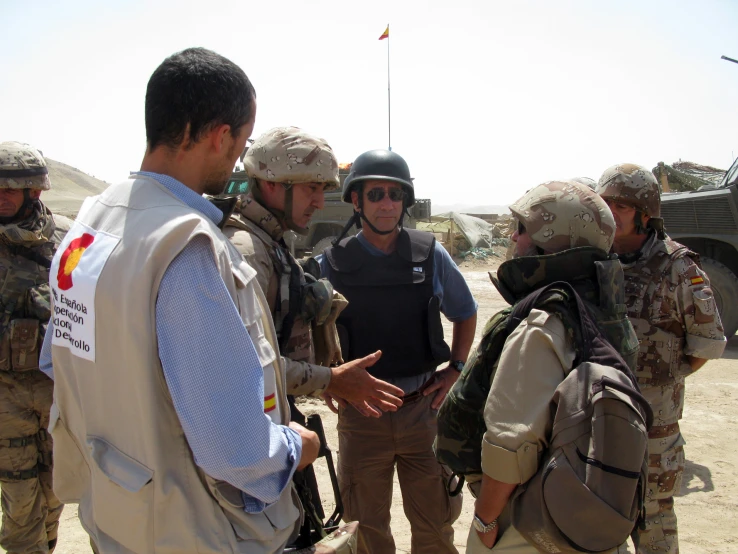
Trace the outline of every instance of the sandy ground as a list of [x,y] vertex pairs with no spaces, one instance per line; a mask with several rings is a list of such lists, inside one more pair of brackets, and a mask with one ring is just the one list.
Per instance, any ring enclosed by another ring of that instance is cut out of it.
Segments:
[[[681,492],[676,501],[682,554],[715,553],[738,553],[738,524],[734,518],[738,510],[738,384],[738,335],[731,340],[722,359],[709,362],[704,368],[687,380],[686,401],[682,430],[686,440],[687,465]],[[487,319],[505,304],[490,282],[487,273],[500,262],[493,259],[490,263],[461,263],[462,271],[480,306],[478,321],[477,341]],[[77,554],[91,552],[86,535],[79,524],[75,505],[66,506],[62,519],[56,554]],[[398,553],[410,553],[410,528],[402,510],[402,502],[399,486],[395,483],[392,512],[393,530]],[[310,399],[303,403],[305,413],[321,413],[329,444],[337,446],[336,418],[321,401]],[[473,513],[473,498],[467,493],[464,498],[463,512],[455,525],[456,532],[455,543],[462,553],[465,548],[467,535]],[[316,469],[327,513],[333,512],[328,471],[320,460]],[[450,337],[450,324],[446,323],[446,336]]]

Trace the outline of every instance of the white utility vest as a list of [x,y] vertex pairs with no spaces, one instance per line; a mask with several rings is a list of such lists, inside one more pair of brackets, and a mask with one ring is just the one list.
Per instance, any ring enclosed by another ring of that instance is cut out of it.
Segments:
[[50,273],[53,309],[61,324],[55,327],[52,348],[55,388],[50,427],[54,442],[54,490],[64,503],[79,503],[80,520],[102,553],[170,554],[179,553],[220,553],[267,554],[281,551],[301,520],[301,508],[291,483],[278,501],[256,515],[244,513],[241,490],[205,475],[196,465],[169,394],[158,355],[155,310],[159,284],[170,263],[196,235],[210,238],[217,267],[252,339],[264,370],[265,410],[275,423],[287,425],[289,418],[284,372],[277,351],[276,335],[266,302],[255,278],[255,273],[210,220],[191,208],[153,179],[134,176],[86,202],[77,220],[57,252]]

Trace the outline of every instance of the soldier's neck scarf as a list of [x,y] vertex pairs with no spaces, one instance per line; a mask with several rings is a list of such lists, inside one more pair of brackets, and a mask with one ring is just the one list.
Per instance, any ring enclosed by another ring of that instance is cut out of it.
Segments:
[[255,197],[251,190],[242,197],[240,209],[240,213],[246,218],[258,226],[273,238],[276,242],[280,242],[283,237],[284,231],[281,223],[277,216],[261,204]]
[[597,269],[594,262],[605,262],[611,259],[610,255],[603,250],[588,246],[569,249],[558,253],[539,256],[527,256],[510,259],[499,266],[496,275],[489,274],[493,283],[505,300],[512,305],[537,289],[557,281],[566,281],[573,285],[584,298],[597,286]]

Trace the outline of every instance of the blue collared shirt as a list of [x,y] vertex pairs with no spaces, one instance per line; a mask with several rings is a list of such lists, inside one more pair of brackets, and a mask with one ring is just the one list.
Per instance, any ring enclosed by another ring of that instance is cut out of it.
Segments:
[[[263,410],[263,371],[254,346],[217,268],[209,238],[197,237],[187,244],[166,270],[161,282],[156,303],[156,324],[159,354],[167,384],[178,416],[197,464],[210,476],[228,482],[242,491],[246,512],[258,512],[277,500],[290,481],[301,456],[302,443],[298,434],[287,427],[274,424]],[[223,218],[222,212],[207,200],[172,177],[148,172],[137,173],[154,178],[187,205],[217,223]],[[50,321],[41,352],[41,369],[53,378],[51,358],[51,339],[54,325]],[[181,317],[188,312],[192,317]]]

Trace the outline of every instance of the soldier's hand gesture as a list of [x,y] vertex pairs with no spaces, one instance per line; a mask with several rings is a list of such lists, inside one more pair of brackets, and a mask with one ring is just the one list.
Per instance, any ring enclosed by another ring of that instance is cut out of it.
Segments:
[[380,350],[363,358],[351,361],[332,369],[331,380],[325,392],[324,397],[329,408],[337,413],[333,400],[345,407],[345,402],[349,403],[363,415],[369,417],[380,417],[383,411],[396,411],[398,407],[402,405],[402,389],[374,377],[367,372],[366,368],[371,366],[378,361],[381,356]]

